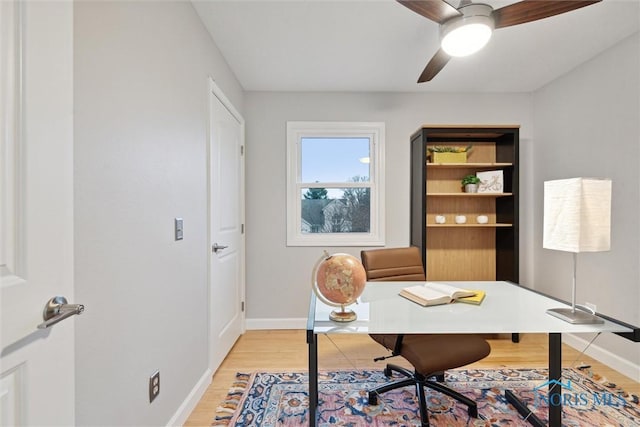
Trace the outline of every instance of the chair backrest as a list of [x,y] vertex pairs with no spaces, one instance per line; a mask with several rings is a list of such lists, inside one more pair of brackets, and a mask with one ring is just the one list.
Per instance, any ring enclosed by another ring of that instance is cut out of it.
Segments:
[[420,249],[416,247],[408,247],[406,248],[390,248],[361,251],[361,259],[366,272],[367,281],[422,281],[426,280]]

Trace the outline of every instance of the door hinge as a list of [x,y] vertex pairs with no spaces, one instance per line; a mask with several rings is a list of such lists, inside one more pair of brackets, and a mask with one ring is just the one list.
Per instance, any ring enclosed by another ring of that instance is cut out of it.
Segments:
[[244,234],[244,228],[245,228],[244,224],[241,224],[241,234]]
[[244,145],[241,145],[240,148],[240,154],[243,155],[244,155]]
[[243,300],[241,303],[241,311],[244,312],[245,310],[245,303]]

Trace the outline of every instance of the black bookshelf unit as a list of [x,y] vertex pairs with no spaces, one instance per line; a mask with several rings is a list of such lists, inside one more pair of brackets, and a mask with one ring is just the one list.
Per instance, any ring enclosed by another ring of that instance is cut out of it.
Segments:
[[[519,267],[518,257],[519,203],[519,125],[425,125],[411,136],[411,244],[421,249],[428,280],[502,280],[518,283]],[[464,193],[460,181],[465,175],[494,170],[503,172],[503,189],[501,193]],[[466,162],[452,163],[433,163],[429,157],[429,148],[449,146],[454,147],[465,147],[469,145],[473,147],[467,156]],[[455,222],[455,216],[465,215],[467,222],[462,224]],[[479,215],[488,217],[488,221],[481,224],[476,220]],[[441,222],[435,221],[437,215]]]

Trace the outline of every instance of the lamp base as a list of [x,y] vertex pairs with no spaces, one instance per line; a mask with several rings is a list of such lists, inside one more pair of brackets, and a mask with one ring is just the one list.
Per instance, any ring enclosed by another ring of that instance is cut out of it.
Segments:
[[553,309],[549,309],[545,312],[550,315],[572,324],[599,324],[604,323],[604,320],[588,312],[579,309],[573,310],[570,308],[557,308]]

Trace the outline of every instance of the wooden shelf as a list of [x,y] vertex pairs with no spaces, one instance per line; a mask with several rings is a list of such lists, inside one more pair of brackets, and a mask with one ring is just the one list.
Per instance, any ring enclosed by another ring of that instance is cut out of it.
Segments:
[[426,228],[491,228],[508,227],[512,227],[513,225],[509,223],[480,224],[472,223],[459,224],[453,223],[446,223],[442,224],[432,223],[428,223]]
[[460,197],[473,198],[477,197],[484,198],[484,197],[489,198],[494,198],[512,196],[512,193],[466,193],[462,192],[450,193],[440,193],[428,192],[426,197]]
[[427,162],[426,165],[429,168],[437,168],[462,169],[486,169],[512,167],[514,163],[433,163]]

